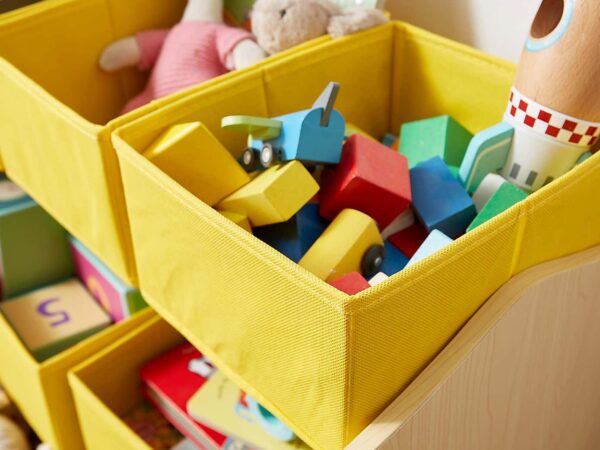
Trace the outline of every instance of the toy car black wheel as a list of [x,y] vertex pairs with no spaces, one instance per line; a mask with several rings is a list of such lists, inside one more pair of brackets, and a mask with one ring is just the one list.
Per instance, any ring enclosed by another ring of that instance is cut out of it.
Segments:
[[257,168],[258,162],[258,150],[254,148],[249,147],[245,149],[240,158],[240,162],[244,168],[248,171],[253,171]]
[[279,161],[279,153],[273,145],[269,143],[265,143],[260,153],[260,161],[263,166],[267,168],[275,164]]
[[361,270],[363,274],[366,278],[370,278],[378,273],[384,262],[385,258],[385,250],[383,246],[379,245],[374,245],[368,248],[363,257],[361,263]]

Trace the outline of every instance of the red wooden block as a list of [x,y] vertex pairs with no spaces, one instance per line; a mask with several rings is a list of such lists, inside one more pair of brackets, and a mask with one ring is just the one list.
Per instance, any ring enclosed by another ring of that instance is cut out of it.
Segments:
[[389,237],[388,240],[405,255],[409,258],[412,258],[417,251],[428,236],[428,233],[421,224],[416,224]]
[[370,287],[369,283],[360,273],[356,272],[352,272],[330,283],[333,286],[339,290],[349,295],[354,295]]
[[358,210],[372,217],[378,223],[380,230],[384,228],[409,207],[412,199],[408,162],[405,156],[380,143],[360,135],[353,135],[345,142],[340,163],[337,167],[328,170],[322,181],[321,202],[321,216],[332,220],[343,210],[349,208]]

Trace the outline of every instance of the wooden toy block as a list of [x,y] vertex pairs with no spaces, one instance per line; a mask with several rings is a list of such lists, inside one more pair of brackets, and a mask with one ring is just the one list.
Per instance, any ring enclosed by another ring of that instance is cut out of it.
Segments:
[[219,211],[219,213],[242,228],[251,233],[252,233],[252,228],[249,220],[247,216],[243,214],[227,211]]
[[419,164],[436,156],[441,158],[450,166],[460,166],[467,148],[473,135],[450,116],[441,116],[404,124],[401,129],[401,135],[400,152],[408,157],[409,168],[413,168]]
[[300,162],[293,161],[283,165],[275,166],[265,171],[239,190],[228,197],[218,204],[217,209],[246,215],[253,227],[257,227],[285,222],[294,216],[319,190],[319,186],[308,171]]
[[57,354],[107,327],[111,324],[110,318],[77,280],[72,279],[65,282],[31,292],[20,297],[0,303],[0,309],[36,359],[42,361]]
[[514,205],[527,198],[527,193],[509,183],[503,183],[481,210],[467,230],[469,232],[500,214]]
[[0,182],[0,276],[3,298],[8,298],[38,287],[70,277],[73,273],[73,266],[69,249],[67,233],[54,219],[10,181],[5,179]]
[[270,119],[245,116],[234,116],[223,118],[222,126],[239,131],[250,132],[247,148],[244,150],[241,161],[248,171],[256,170],[260,165],[267,168],[279,163],[297,160],[307,163],[326,164],[335,164],[339,162],[346,129],[345,120],[339,112],[333,109],[339,90],[339,84],[331,81],[310,109],[300,111]]
[[427,237],[429,233],[423,227],[420,223],[417,223],[412,226],[405,229],[389,237],[388,240],[405,255],[410,258],[414,255]]
[[379,270],[389,276],[392,276],[405,268],[409,261],[409,258],[405,255],[396,247],[389,241],[385,241],[384,245],[385,249],[385,259],[383,264]]
[[354,295],[367,289],[371,286],[367,280],[358,272],[352,272],[336,280],[330,282],[330,284],[339,290],[349,295]]
[[415,216],[412,208],[408,208],[396,218],[381,232],[382,236],[384,240],[388,239],[389,237],[414,225],[415,223]]
[[389,279],[389,276],[382,272],[380,272],[369,280],[369,284],[371,287],[376,286],[380,284]]
[[228,151],[204,125],[198,122],[174,125],[158,138],[144,154],[151,162],[186,189],[208,205],[213,206],[221,200],[250,182],[250,178],[244,169]]
[[453,242],[454,241],[439,230],[433,230],[427,238],[423,243],[419,249],[413,256],[408,263],[406,267],[409,267],[426,258],[432,255]]
[[72,256],[76,273],[81,282],[86,286],[89,292],[94,298],[109,314],[114,322],[119,322],[130,317],[147,306],[139,290],[128,285],[120,279],[93,253],[74,237],[70,238]]
[[319,215],[319,203],[308,203],[290,220],[283,223],[257,228],[255,231],[255,236],[279,251],[294,262],[298,262],[322,234],[328,226],[329,222],[325,220]]
[[410,175],[413,193],[413,208],[418,218],[429,232],[437,229],[454,239],[463,234],[476,215],[476,210],[472,200],[459,181],[455,178],[440,157],[435,157],[420,164],[410,170]]
[[384,145],[391,148],[395,145],[398,140],[398,136],[395,135],[391,133],[386,133],[380,142]]
[[492,173],[487,175],[479,185],[479,186],[472,196],[473,201],[475,205],[477,212],[480,212],[485,205],[503,184],[508,183],[508,181],[500,175]]
[[469,193],[475,192],[481,182],[488,174],[497,172],[503,168],[507,160],[511,146],[514,133],[513,127],[506,123],[502,122],[475,135],[470,143],[464,158],[460,166],[459,177],[465,188]]
[[409,207],[412,197],[407,161],[405,157],[377,142],[359,135],[353,135],[345,142],[340,163],[337,167],[331,169],[323,178],[321,196],[321,216],[333,220],[342,209],[351,208],[364,212],[376,220],[382,230],[384,229]]
[[373,219],[360,211],[345,208],[335,219],[300,261],[299,265],[313,273],[318,277],[329,282],[352,272],[358,272],[367,277],[371,276],[379,271],[385,256],[384,244],[378,230],[377,225]]

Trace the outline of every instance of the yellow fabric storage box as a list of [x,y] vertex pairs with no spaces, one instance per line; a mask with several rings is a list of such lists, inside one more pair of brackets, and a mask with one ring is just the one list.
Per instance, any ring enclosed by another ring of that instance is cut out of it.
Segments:
[[73,394],[86,450],[150,450],[149,446],[125,424],[121,418],[140,405],[143,400],[139,370],[143,365],[179,344],[184,342],[184,338],[159,316],[155,316],[96,355],[73,369],[69,374],[69,381]]
[[[117,118],[127,99],[142,90],[146,75],[134,69],[106,75],[97,64],[103,47],[117,39],[145,29],[170,27],[180,20],[186,0],[46,0],[0,16],[0,166],[66,228],[106,262],[116,274],[137,286],[134,261],[117,158],[110,139],[111,131],[182,94],[175,94]],[[234,74],[228,74],[203,84],[195,89],[216,84]],[[269,59],[279,59],[285,53]]]
[[594,158],[437,254],[363,293],[349,297],[328,285],[209,208],[140,155],[170,124],[201,120],[235,153],[243,149],[245,137],[219,129],[221,117],[232,114],[273,116],[308,107],[330,79],[342,83],[338,107],[348,121],[376,136],[398,129],[403,122],[449,113],[474,133],[497,122],[502,118],[514,74],[514,66],[402,23],[395,23],[335,41],[325,40],[200,91],[192,92],[122,127],[113,134],[121,168],[141,289],[150,304],[243,388],[290,425],[313,447],[331,450],[341,449],[408,385],[492,293],[515,274],[538,263],[600,244],[600,155]]
[[42,440],[51,444],[54,450],[79,450],[84,449],[72,395],[68,383],[67,372],[72,368],[114,342],[114,341],[156,315],[149,307],[148,309],[87,339],[65,351],[41,363],[34,359],[4,317],[0,316],[0,381],[20,408],[28,422]]

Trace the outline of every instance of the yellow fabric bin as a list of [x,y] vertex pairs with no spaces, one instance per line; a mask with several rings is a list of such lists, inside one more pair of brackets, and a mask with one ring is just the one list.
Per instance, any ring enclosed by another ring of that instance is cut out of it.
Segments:
[[109,449],[128,450],[150,450],[149,446],[125,424],[121,418],[135,409],[143,400],[139,371],[143,365],[179,344],[184,342],[184,338],[159,316],[155,316],[102,351],[73,369],[69,374],[69,381],[73,394],[86,450],[105,450]]
[[54,450],[80,450],[84,449],[72,395],[68,384],[67,371],[112,343],[117,339],[155,316],[154,312],[149,308],[124,322],[114,325],[59,354],[41,363],[34,359],[4,317],[0,316],[0,380],[35,431],[42,440],[51,444]]
[[348,120],[375,136],[398,129],[403,122],[449,113],[474,133],[500,121],[514,76],[514,66],[403,23],[395,23],[335,41],[325,40],[200,91],[194,91],[118,129],[112,136],[119,156],[141,289],[150,304],[243,388],[290,425],[310,446],[330,450],[341,449],[411,382],[491,294],[515,274],[538,263],[600,244],[600,155],[593,158],[508,211],[460,239],[440,253],[392,277],[387,282],[350,298],[339,292],[210,209],[139,154],[170,124],[202,120],[235,154],[244,147],[244,137],[219,129],[220,117],[233,114],[272,116],[309,107],[328,81],[335,80],[342,84],[338,107]]
[[[180,20],[186,0],[46,0],[0,16],[0,166],[64,226],[109,265],[111,269],[130,284],[137,285],[128,224],[117,158],[110,139],[111,131],[180,95],[176,94],[117,118],[126,101],[141,90],[148,76],[134,69],[106,75],[97,64],[103,48],[115,40],[145,29],[170,27]],[[232,75],[228,74],[195,87],[200,90]]]

